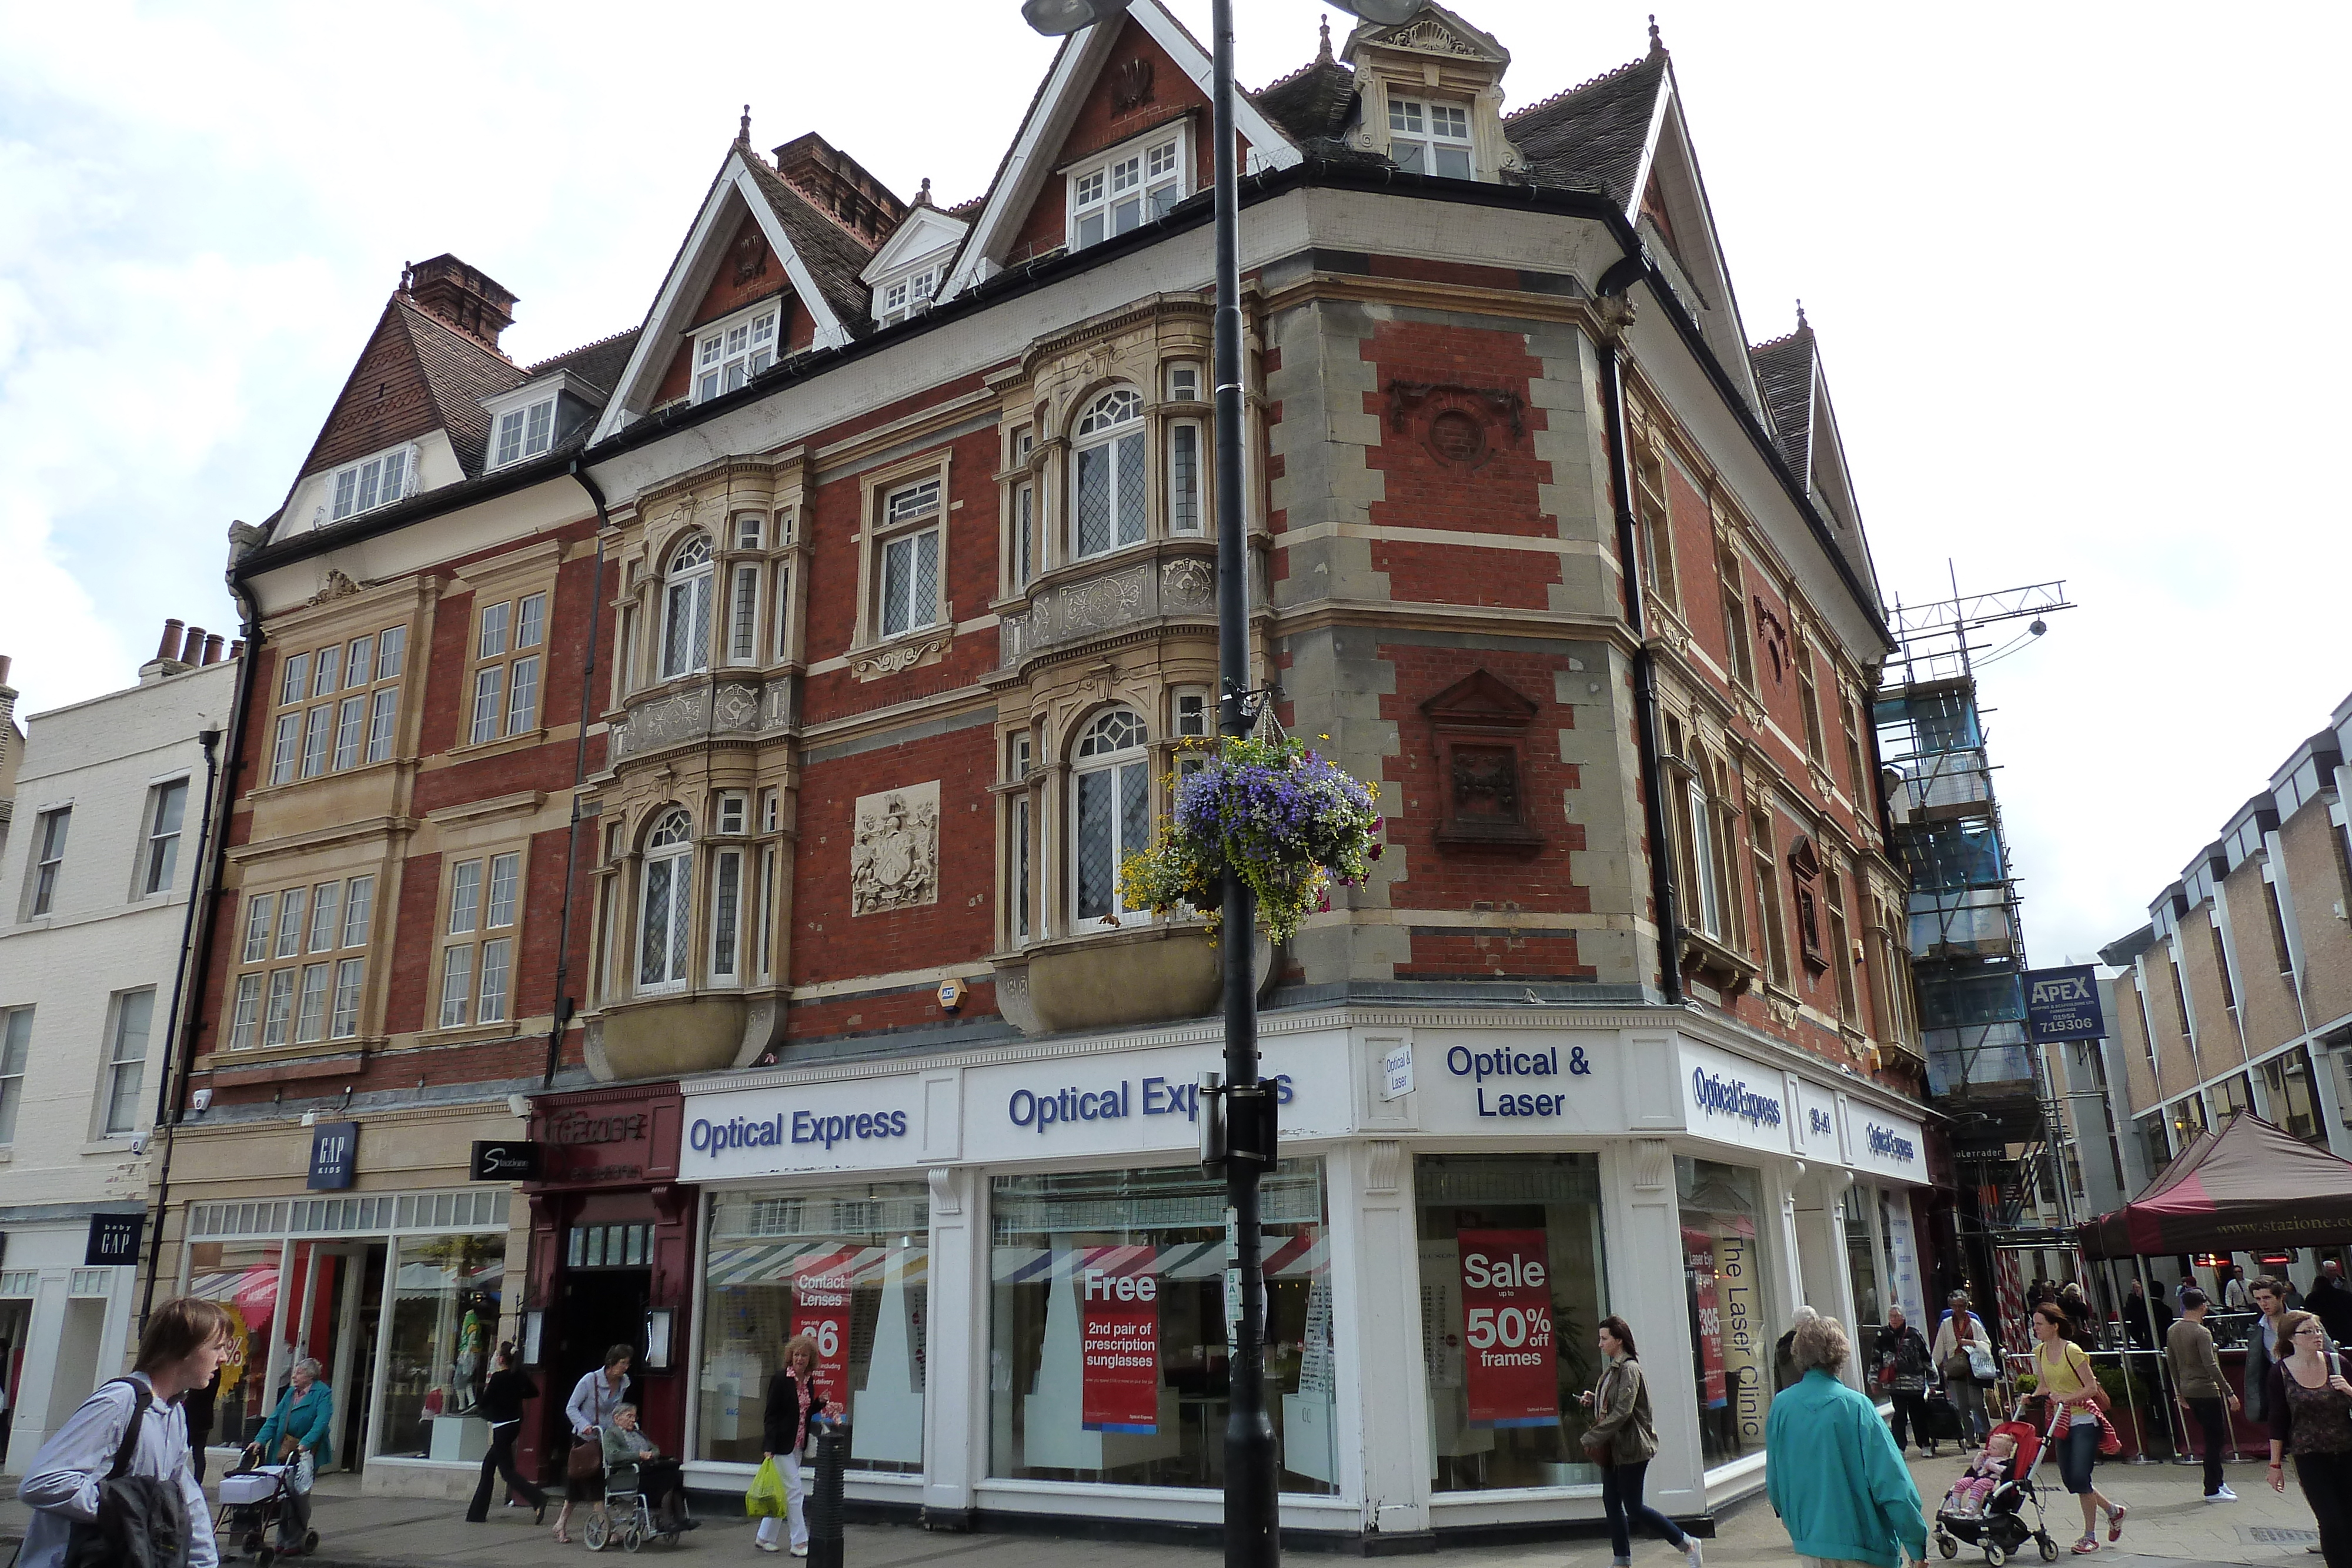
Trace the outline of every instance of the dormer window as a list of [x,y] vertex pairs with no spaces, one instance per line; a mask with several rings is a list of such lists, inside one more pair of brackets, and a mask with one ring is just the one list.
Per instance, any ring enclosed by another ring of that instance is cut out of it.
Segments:
[[391,451],[380,453],[339,470],[334,476],[331,520],[336,521],[398,500],[406,493],[411,476],[411,447],[404,445]]
[[1388,107],[1391,160],[1402,170],[1462,179],[1474,178],[1468,105],[1391,96]]
[[876,290],[875,312],[879,325],[889,325],[906,319],[928,308],[943,277],[944,264],[936,264],[906,277],[885,283]]
[[1158,132],[1139,142],[1130,142],[1097,160],[1072,170],[1069,175],[1069,245],[1072,249],[1083,248],[1131,231],[1163,215],[1187,194],[1183,128],[1179,126]]
[[779,303],[772,302],[705,327],[698,334],[696,359],[694,402],[698,402],[740,388],[751,378],[768,370],[776,361],[781,312]]
[[500,467],[547,452],[552,444],[555,421],[556,398],[553,392],[523,407],[506,411],[498,416],[492,449],[491,467]]

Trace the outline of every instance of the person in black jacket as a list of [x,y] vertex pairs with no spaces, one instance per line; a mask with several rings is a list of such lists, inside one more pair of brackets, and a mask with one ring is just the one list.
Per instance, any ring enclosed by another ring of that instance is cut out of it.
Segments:
[[206,1448],[215,1427],[216,1404],[221,1373],[216,1369],[211,1380],[184,1395],[180,1402],[185,1416],[192,1469],[194,1477],[200,1484],[205,1479]]
[[530,1377],[515,1366],[515,1346],[509,1343],[499,1346],[495,1370],[483,1389],[477,1412],[490,1423],[490,1442],[481,1464],[478,1483],[465,1518],[470,1522],[487,1522],[495,1476],[504,1475],[510,1495],[520,1498],[534,1510],[534,1522],[542,1522],[547,1495],[520,1473],[513,1454],[520,1432],[525,1401],[538,1397],[541,1390]]
[[825,1400],[814,1387],[816,1350],[814,1340],[805,1333],[793,1336],[783,1347],[782,1368],[772,1375],[767,1387],[762,1426],[763,1458],[774,1460],[787,1485],[787,1519],[761,1518],[754,1542],[762,1552],[778,1552],[777,1535],[788,1531],[791,1554],[804,1557],[808,1554],[801,1458],[807,1440],[809,1425],[824,1409]]
[[1917,1329],[1907,1324],[1900,1306],[1889,1308],[1887,1323],[1879,1331],[1875,1347],[1882,1381],[1893,1396],[1892,1430],[1898,1454],[1910,1437],[1916,1439],[1924,1456],[1936,1457],[1937,1448],[1926,1405],[1926,1393],[1933,1370],[1927,1343]]

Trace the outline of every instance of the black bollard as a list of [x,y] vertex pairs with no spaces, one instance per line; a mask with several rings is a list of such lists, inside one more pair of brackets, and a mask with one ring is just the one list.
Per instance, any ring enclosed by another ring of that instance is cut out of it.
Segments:
[[845,1470],[849,1448],[849,1427],[845,1424],[828,1422],[820,1426],[816,1434],[815,1478],[804,1506],[809,1534],[809,1568],[844,1568]]

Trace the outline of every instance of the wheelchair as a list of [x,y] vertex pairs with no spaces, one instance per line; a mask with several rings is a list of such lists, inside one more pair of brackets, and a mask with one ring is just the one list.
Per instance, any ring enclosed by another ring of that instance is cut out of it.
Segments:
[[679,1490],[677,1523],[665,1525],[654,1514],[649,1499],[642,1490],[618,1490],[610,1485],[609,1476],[603,1509],[590,1512],[583,1530],[584,1544],[592,1551],[602,1551],[615,1542],[626,1552],[637,1552],[647,1541],[657,1539],[676,1547],[690,1527],[691,1511],[684,1490]]

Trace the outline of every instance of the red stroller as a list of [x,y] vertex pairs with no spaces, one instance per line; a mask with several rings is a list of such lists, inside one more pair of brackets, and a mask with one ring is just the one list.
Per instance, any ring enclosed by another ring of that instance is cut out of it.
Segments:
[[1983,1500],[1980,1510],[1971,1511],[1958,1494],[1958,1485],[1948,1490],[1936,1514],[1935,1540],[1943,1558],[1956,1558],[1962,1543],[1982,1549],[1988,1568],[2001,1568],[2032,1540],[2044,1563],[2054,1563],[2060,1553],[2057,1543],[2047,1531],[2042,1499],[2033,1479],[2040,1458],[2054,1437],[2058,1423],[2067,1418],[2063,1406],[2054,1409],[2049,1432],[2039,1431],[2025,1420],[2013,1419],[1995,1427],[1988,1437],[2008,1436],[2018,1445],[2003,1476]]

